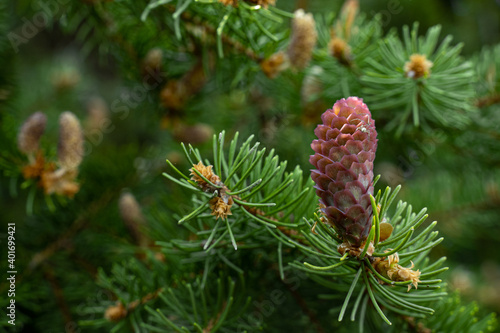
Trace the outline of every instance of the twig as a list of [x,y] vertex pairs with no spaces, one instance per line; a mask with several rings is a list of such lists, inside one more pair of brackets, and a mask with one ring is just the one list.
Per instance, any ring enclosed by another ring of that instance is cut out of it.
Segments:
[[490,106],[494,104],[500,103],[500,94],[493,94],[493,95],[481,97],[477,100],[476,100],[475,104],[478,108],[482,108]]
[[128,314],[131,311],[135,310],[136,307],[142,304],[144,304],[152,300],[157,298],[160,293],[163,292],[164,288],[162,287],[155,291],[147,294],[140,299],[134,301],[128,304],[127,309]]

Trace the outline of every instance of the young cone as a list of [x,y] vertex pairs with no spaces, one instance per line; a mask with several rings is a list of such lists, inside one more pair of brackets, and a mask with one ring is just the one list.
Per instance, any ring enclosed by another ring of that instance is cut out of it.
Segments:
[[62,113],[59,118],[59,124],[60,128],[58,148],[58,159],[61,167],[69,170],[78,168],[83,158],[83,145],[84,141],[82,129],[79,121],[73,113],[68,111]]
[[294,14],[294,18],[292,22],[292,32],[288,49],[288,57],[291,64],[294,68],[301,70],[305,68],[309,63],[312,57],[313,50],[316,44],[317,36],[316,28],[314,19],[311,13],[306,13],[301,9],[297,9]]
[[127,192],[123,192],[120,197],[119,202],[119,210],[121,217],[137,245],[142,246],[148,246],[149,240],[143,232],[142,227],[146,226],[146,220],[142,212],[139,204],[136,199],[131,193]]
[[45,114],[41,112],[36,112],[29,117],[23,124],[18,134],[18,146],[19,150],[26,154],[34,154],[38,150],[40,138],[44,132],[46,125],[47,118]]
[[313,141],[311,145],[316,154],[310,156],[310,162],[316,167],[310,172],[315,184],[316,192],[320,199],[323,214],[327,217],[327,222],[335,228],[346,245],[358,247],[365,241],[369,233],[371,226],[372,207],[370,201],[370,194],[373,194],[373,163],[377,146],[377,133],[375,129],[375,123],[367,106],[357,97],[350,97],[338,101],[321,116],[323,124],[318,125],[314,132],[319,139]]

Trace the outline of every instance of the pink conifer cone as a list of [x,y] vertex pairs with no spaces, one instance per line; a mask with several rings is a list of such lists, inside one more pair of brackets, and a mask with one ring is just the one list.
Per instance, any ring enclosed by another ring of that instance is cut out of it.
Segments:
[[375,123],[367,106],[357,97],[350,97],[338,101],[321,116],[323,124],[319,124],[314,132],[318,139],[313,141],[311,146],[315,153],[310,156],[310,161],[316,169],[311,170],[311,176],[315,183],[316,192],[320,199],[322,210],[328,221],[336,230],[344,242],[352,246],[361,246],[368,236],[371,226],[372,207],[370,201],[370,195],[373,195],[373,166],[377,145],[377,133],[375,129]]

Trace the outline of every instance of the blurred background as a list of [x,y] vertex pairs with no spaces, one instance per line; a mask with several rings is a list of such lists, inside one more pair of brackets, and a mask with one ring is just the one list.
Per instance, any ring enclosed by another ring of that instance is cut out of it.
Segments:
[[[176,210],[189,195],[161,177],[167,158],[184,170],[190,167],[184,159],[179,142],[190,142],[206,153],[211,150],[211,136],[225,129],[230,138],[238,130],[242,139],[252,134],[266,147],[275,149],[282,160],[288,160],[290,171],[296,164],[309,171],[310,144],[319,115],[336,101],[322,95],[312,107],[300,99],[302,76],[286,76],[287,85],[280,86],[264,77],[257,68],[239,73],[237,61],[219,61],[215,68],[210,59],[197,64],[197,55],[205,52],[190,44],[176,45],[171,31],[145,27],[135,36],[132,30],[141,23],[131,10],[115,11],[115,22],[104,11],[106,0],[80,0],[73,7],[66,1],[34,1],[18,0],[1,4],[0,21],[3,37],[0,49],[0,145],[3,172],[0,177],[0,208],[2,224],[17,222],[17,259],[23,266],[26,281],[45,280],[38,285],[19,282],[22,313],[40,313],[48,295],[56,295],[52,301],[64,309],[100,301],[87,299],[82,290],[97,290],[91,279],[98,269],[129,255],[133,250],[127,246],[132,237],[120,217],[118,198],[124,190],[132,191],[148,216],[158,208]],[[447,256],[449,284],[467,299],[478,301],[484,311],[500,312],[500,214],[500,131],[498,126],[492,128],[487,141],[480,136],[481,124],[473,122],[467,130],[475,133],[465,137],[442,129],[425,133],[407,132],[397,139],[392,132],[380,131],[375,173],[382,175],[377,189],[403,184],[400,199],[411,203],[416,211],[428,206],[431,221],[437,220],[440,233],[446,239],[431,256]],[[466,59],[475,59],[484,48],[500,43],[500,1],[476,0],[414,0],[368,1],[360,0],[360,12],[369,20],[379,13],[384,34],[394,28],[400,35],[402,26],[418,21],[422,35],[433,25],[442,25],[440,39],[453,34],[453,44],[464,43],[462,54]],[[32,191],[19,172],[22,156],[17,150],[15,142],[20,125],[35,111],[42,111],[49,117],[41,145],[49,156],[56,156],[59,114],[69,110],[80,119],[85,133],[85,157],[79,172],[80,190],[73,199],[61,198],[48,199],[40,192]],[[292,12],[298,7],[317,14],[340,11],[344,1],[323,0],[277,0],[277,7]],[[34,256],[56,242],[64,232],[79,234],[69,242],[60,244],[45,264],[30,271]],[[175,80],[185,80],[189,72],[188,94],[166,88]],[[42,316],[45,321],[75,319],[75,310],[62,310],[64,319],[58,314]],[[500,108],[494,105],[487,110],[487,122],[499,124]],[[158,69],[146,89],[142,82],[146,65]],[[53,13],[46,24],[36,25],[37,15],[42,10]],[[74,229],[67,221],[77,221],[83,210],[86,216]],[[66,300],[58,299],[57,290],[65,288]],[[43,326],[40,322],[31,324],[32,329]],[[161,27],[163,23],[156,17],[154,23]],[[81,280],[81,274],[89,277],[88,281]]]

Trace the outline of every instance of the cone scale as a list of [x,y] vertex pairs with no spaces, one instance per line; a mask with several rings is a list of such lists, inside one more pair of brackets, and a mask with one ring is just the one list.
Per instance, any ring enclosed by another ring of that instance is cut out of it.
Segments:
[[332,108],[325,111],[321,117],[323,123],[318,125],[314,132],[318,139],[312,141],[311,146],[315,153],[310,156],[310,163],[316,168],[311,170],[311,174],[321,206],[321,210],[326,218],[326,222],[333,226],[346,245],[357,247],[362,245],[370,232],[372,216],[372,210],[370,198],[374,191],[373,184],[373,166],[377,145],[377,133],[375,129],[375,123],[368,108],[361,98],[355,97],[350,97],[336,102]]

